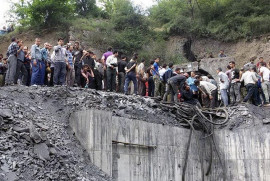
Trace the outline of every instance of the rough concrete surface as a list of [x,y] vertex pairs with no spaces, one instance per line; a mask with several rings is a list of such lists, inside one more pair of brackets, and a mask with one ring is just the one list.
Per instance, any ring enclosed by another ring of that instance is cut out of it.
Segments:
[[[128,96],[85,89],[60,87],[49,88],[43,87],[30,87],[19,86],[0,88],[0,180],[94,180],[98,181],[107,180],[157,180],[161,178],[165,180],[179,180],[183,166],[183,162],[189,131],[177,119],[175,112],[163,108],[157,100],[135,96]],[[269,167],[269,125],[262,123],[269,121],[269,110],[252,106],[241,106],[229,108],[230,121],[225,125],[216,127],[218,148],[223,161],[227,169],[226,174],[230,180],[255,180],[259,178],[266,181],[269,177],[269,173],[265,168]],[[200,180],[201,167],[198,161],[196,144],[198,139],[192,139],[190,154],[186,175],[186,180]],[[222,171],[215,155],[210,177],[204,177],[209,180],[220,180]],[[205,148],[204,166],[209,160],[207,143],[199,141],[200,149]],[[125,142],[134,146],[122,144],[112,144],[112,141]],[[235,170],[240,171],[237,177]],[[141,146],[136,149],[136,144]],[[256,170],[254,166],[259,166]]]

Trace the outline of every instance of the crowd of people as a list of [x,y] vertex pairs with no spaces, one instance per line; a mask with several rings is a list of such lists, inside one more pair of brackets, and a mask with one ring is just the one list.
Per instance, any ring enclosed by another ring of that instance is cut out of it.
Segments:
[[[258,63],[254,64],[255,59],[253,58],[240,70],[236,68],[235,62],[231,61],[227,67],[227,70],[217,69],[217,75],[220,82],[216,82],[211,75],[204,75],[197,72],[183,72],[182,69],[174,67],[173,63],[160,65],[160,58],[158,57],[151,61],[149,66],[146,66],[144,58],[139,61],[139,55],[134,53],[130,61],[124,54],[120,56],[119,52],[110,48],[99,58],[90,50],[85,50],[81,47],[79,42],[64,44],[64,40],[59,38],[56,47],[46,42],[41,48],[41,40],[37,37],[34,44],[29,48],[23,45],[23,41],[12,37],[12,41],[7,51],[6,58],[0,55],[0,86],[12,86],[17,84],[27,86],[61,86],[78,87],[137,95],[155,97],[159,97],[165,102],[176,102],[183,101],[192,104],[198,104],[204,107],[213,108],[220,106],[236,105],[240,103],[245,103],[249,102],[257,106],[265,105],[269,106],[270,86],[269,78],[270,76],[269,65],[264,62],[263,57],[260,58]],[[218,57],[226,57],[222,49]]]

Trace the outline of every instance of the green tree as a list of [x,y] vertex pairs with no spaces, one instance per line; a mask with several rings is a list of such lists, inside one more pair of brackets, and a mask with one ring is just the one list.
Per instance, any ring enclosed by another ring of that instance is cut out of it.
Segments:
[[98,16],[99,12],[98,7],[96,5],[96,0],[75,0],[76,8],[76,14],[77,12],[80,16],[85,17],[90,15],[94,16]]
[[74,2],[73,0],[35,0],[27,1],[27,4],[25,1],[21,0],[19,3],[15,3],[14,6],[15,8],[14,13],[18,16],[19,20],[20,23],[25,26],[42,27],[54,27],[60,25],[66,24],[69,20],[71,18],[74,16],[74,11],[75,7]]

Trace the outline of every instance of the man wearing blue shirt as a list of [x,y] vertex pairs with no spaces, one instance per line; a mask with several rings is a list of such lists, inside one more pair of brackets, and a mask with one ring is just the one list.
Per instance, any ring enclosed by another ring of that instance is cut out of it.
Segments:
[[28,78],[28,74],[26,69],[24,65],[25,54],[23,50],[23,41],[20,40],[18,43],[19,49],[17,59],[17,65],[15,79],[14,83],[16,84],[18,81],[20,75],[22,75],[22,85],[26,85],[27,80]]
[[41,74],[42,64],[41,65],[42,57],[41,50],[40,46],[41,40],[38,38],[35,39],[35,43],[31,48],[32,68],[32,72],[31,85],[41,85],[41,81],[40,83],[41,78]]
[[155,61],[155,62],[152,67],[152,70],[153,78],[155,86],[154,97],[156,97],[160,95],[159,86],[160,88],[161,79],[160,81],[159,68],[159,64],[158,64],[160,60],[160,58],[156,58]]

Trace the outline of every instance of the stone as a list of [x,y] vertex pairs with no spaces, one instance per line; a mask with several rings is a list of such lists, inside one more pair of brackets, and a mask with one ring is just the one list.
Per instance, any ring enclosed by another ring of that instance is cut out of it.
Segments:
[[35,144],[34,147],[34,152],[40,159],[45,161],[50,159],[48,146],[44,143],[39,143],[41,144]]
[[13,115],[11,110],[9,109],[0,109],[0,116],[4,118],[11,118],[12,116]]
[[29,133],[29,128],[23,128],[18,126],[14,126],[12,129],[17,132],[20,133]]
[[40,123],[36,123],[37,126],[44,130],[48,130],[49,128],[50,127],[43,125],[45,124]]
[[35,128],[33,124],[31,124],[30,129],[30,136],[34,141],[35,143],[39,143],[43,140],[42,139],[40,135]]

